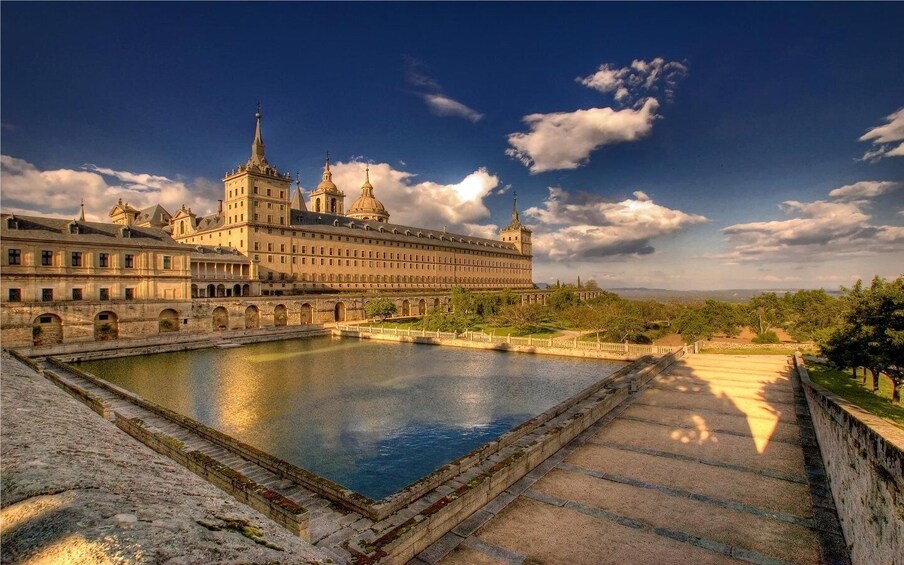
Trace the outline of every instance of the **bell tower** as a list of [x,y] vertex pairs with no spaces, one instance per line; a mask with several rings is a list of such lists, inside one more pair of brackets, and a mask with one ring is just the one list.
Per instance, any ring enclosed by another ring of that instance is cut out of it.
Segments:
[[329,156],[327,156],[321,182],[310,195],[310,212],[333,214],[336,215],[344,215],[344,208],[345,194],[333,183]]
[[523,255],[528,256],[532,256],[531,231],[521,223],[517,206],[517,194],[514,193],[512,220],[509,225],[501,230],[502,241],[508,243],[512,243],[519,251]]
[[225,216],[223,226],[230,226],[249,223],[276,226],[287,226],[290,222],[291,176],[280,172],[270,165],[266,157],[261,125],[262,115],[260,105],[257,106],[255,134],[249,159],[246,163],[230,171],[224,178],[225,205],[220,213]]

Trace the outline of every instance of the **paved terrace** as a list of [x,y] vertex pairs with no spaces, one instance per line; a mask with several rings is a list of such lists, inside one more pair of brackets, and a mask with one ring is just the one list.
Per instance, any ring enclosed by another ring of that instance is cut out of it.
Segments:
[[416,557],[411,564],[565,563],[569,564],[630,563],[847,563],[848,559],[804,400],[795,391],[787,356],[720,356],[694,355],[679,362],[628,405],[609,415]]

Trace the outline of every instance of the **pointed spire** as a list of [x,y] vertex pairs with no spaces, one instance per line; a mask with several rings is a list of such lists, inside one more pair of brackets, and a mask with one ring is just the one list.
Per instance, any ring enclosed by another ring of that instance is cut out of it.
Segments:
[[327,154],[322,179],[324,181],[331,181],[332,177],[332,174],[330,170],[330,159],[328,151]]
[[261,111],[261,105],[259,101],[255,116],[256,120],[256,126],[255,137],[252,146],[252,153],[248,164],[263,165],[268,165],[265,155],[264,143],[262,138],[261,125],[262,114]]
[[369,179],[369,165],[367,165],[365,171],[365,182],[362,186],[362,195],[364,196],[373,198],[373,187]]
[[80,219],[82,222],[86,221],[85,214],[84,204],[84,200],[82,197],[80,208],[81,208]]
[[520,223],[519,215],[517,207],[517,191],[513,191],[513,213],[512,220],[513,224]]

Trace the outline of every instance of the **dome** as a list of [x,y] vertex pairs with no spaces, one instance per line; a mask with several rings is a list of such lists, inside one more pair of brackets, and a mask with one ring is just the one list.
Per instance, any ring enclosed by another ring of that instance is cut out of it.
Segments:
[[322,180],[317,186],[314,192],[320,192],[339,193],[339,189],[332,180],[332,174],[330,168],[329,158],[327,158],[324,169]]
[[374,220],[384,222],[388,221],[389,215],[384,206],[373,194],[373,187],[369,181],[369,169],[366,169],[366,181],[362,186],[362,195],[356,200],[348,211],[348,216],[363,220]]

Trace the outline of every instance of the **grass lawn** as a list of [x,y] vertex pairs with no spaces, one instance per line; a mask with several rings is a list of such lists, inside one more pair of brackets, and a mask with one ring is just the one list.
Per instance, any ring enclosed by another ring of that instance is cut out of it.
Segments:
[[[784,355],[789,356],[793,354],[793,350],[778,348],[744,348],[720,349],[714,348],[708,349],[704,347],[699,352],[703,354],[730,355]],[[815,354],[815,351],[805,349],[801,351],[804,354]]]
[[890,421],[904,430],[904,404],[892,404],[891,399],[892,388],[890,380],[884,375],[880,376],[880,386],[878,394],[872,392],[871,387],[872,375],[868,376],[866,385],[863,384],[859,370],[857,379],[852,379],[850,371],[841,371],[816,363],[809,363],[807,367],[811,378],[814,382],[823,386],[861,408],[875,415]]
[[363,327],[379,327],[391,329],[418,329],[416,326],[419,320],[409,320],[407,321],[401,321],[395,322],[393,321],[377,322],[366,324],[362,324]]
[[522,332],[517,328],[509,326],[505,326],[495,327],[487,325],[475,327],[475,331],[480,331],[497,336],[529,337],[529,335],[535,338],[545,339],[558,337],[564,334],[554,328],[543,326],[533,332]]

